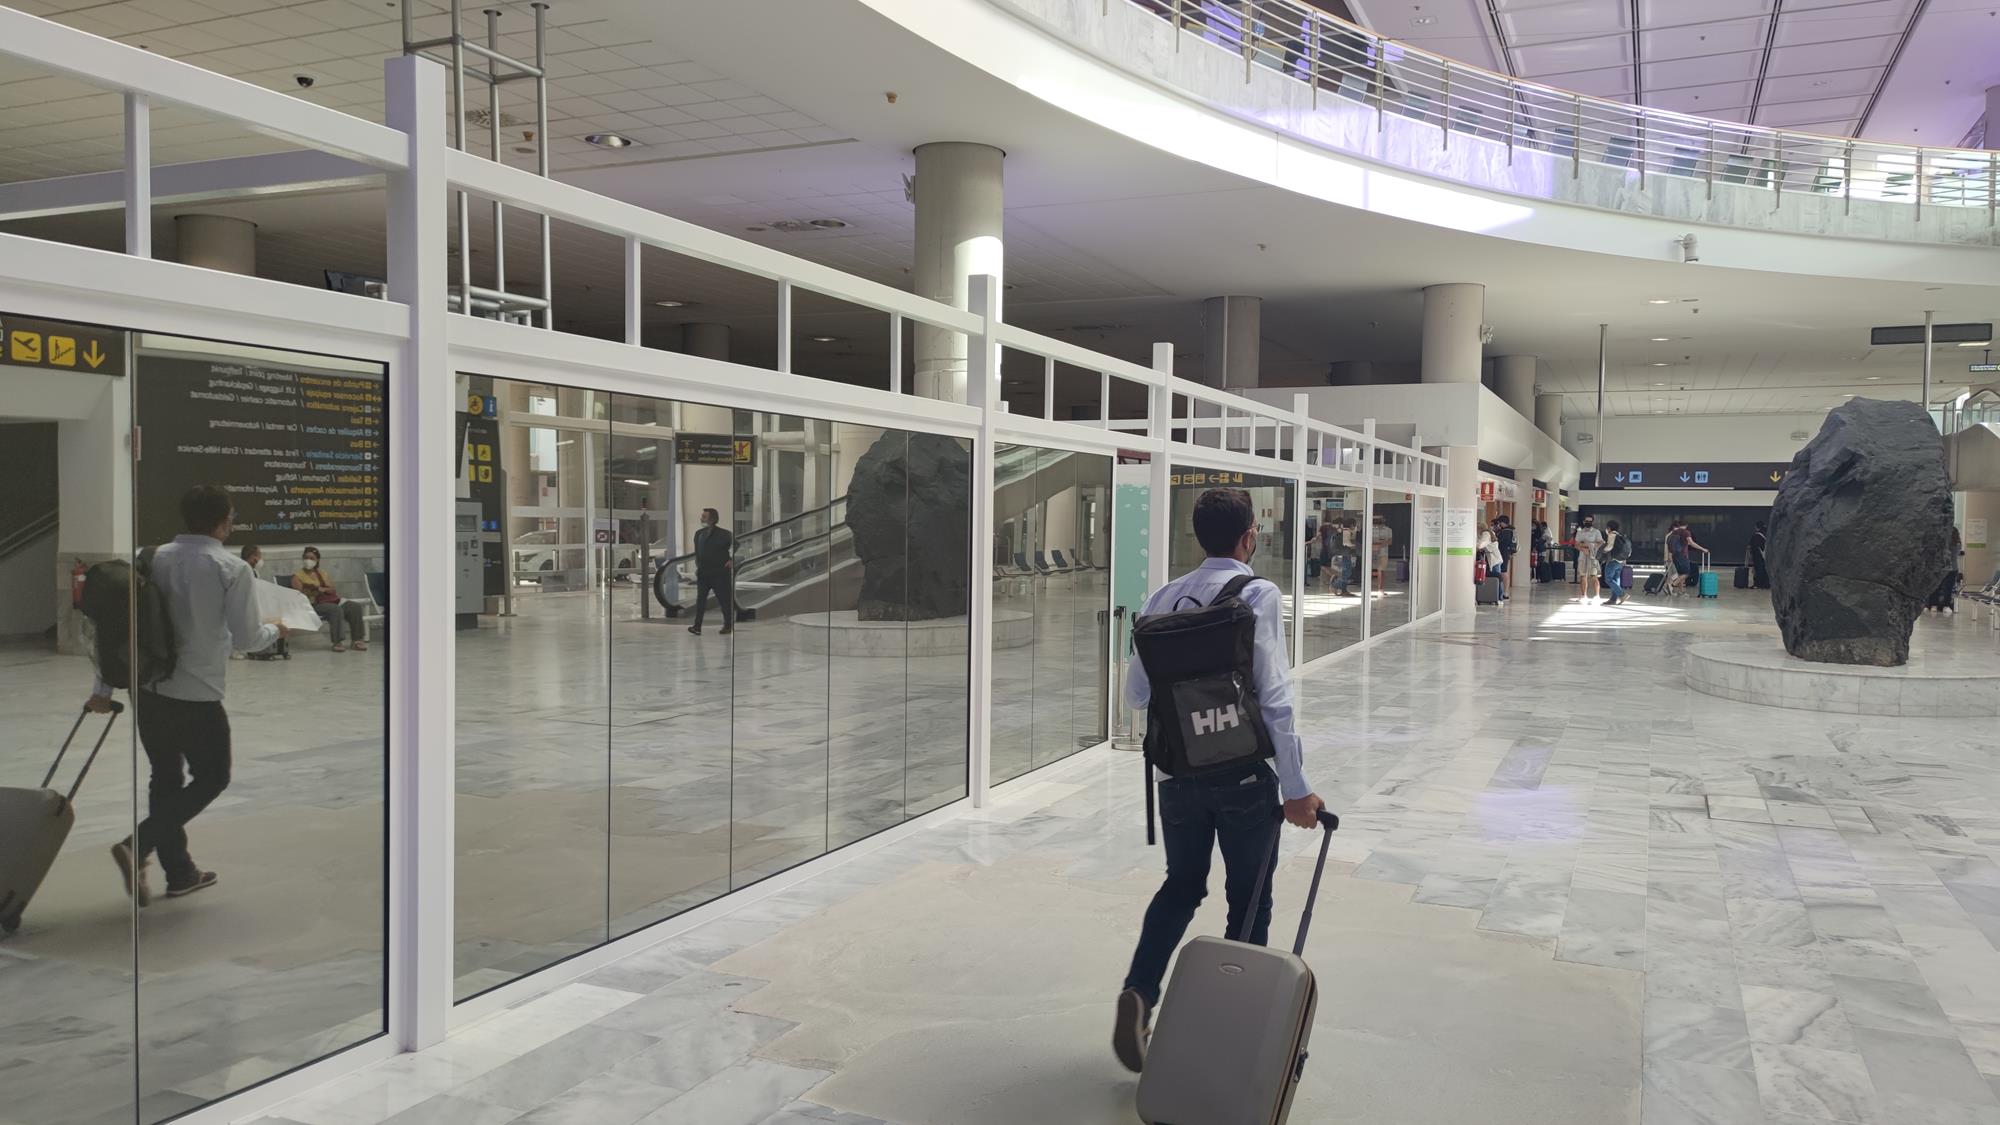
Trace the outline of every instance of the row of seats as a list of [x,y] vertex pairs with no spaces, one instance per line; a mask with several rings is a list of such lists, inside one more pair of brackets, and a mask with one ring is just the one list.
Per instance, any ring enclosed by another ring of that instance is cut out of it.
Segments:
[[1025,553],[1015,553],[1012,564],[1000,564],[995,567],[995,579],[1033,577],[1108,569],[1102,565],[1094,565],[1087,559],[1080,556],[1074,560],[1066,559],[1060,550],[1051,548],[1047,553],[1036,551],[1031,565]]
[[[1995,573],[1986,585],[1977,589],[1961,587],[1958,597],[1972,602],[1984,610],[1991,631],[2000,632],[2000,569],[1996,569]],[[1978,612],[1976,608],[1975,619]]]

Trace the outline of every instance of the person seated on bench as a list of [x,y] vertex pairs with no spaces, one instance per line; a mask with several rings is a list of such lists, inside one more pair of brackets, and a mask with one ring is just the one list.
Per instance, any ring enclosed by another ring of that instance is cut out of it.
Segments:
[[333,651],[337,653],[347,650],[346,638],[351,634],[354,639],[353,646],[358,652],[368,649],[364,605],[358,601],[342,598],[331,581],[322,571],[320,554],[316,547],[308,546],[303,550],[299,568],[293,575],[293,587],[311,602],[315,612],[329,624]]

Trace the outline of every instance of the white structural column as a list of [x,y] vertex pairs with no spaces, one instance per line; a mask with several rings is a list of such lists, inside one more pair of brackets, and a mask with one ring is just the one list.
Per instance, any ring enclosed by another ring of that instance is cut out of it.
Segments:
[[[914,285],[916,294],[962,309],[969,308],[969,278],[979,274],[996,279],[995,301],[999,301],[1003,276],[1003,151],[977,143],[945,142],[920,145],[914,151],[917,169],[914,183],[915,229]],[[915,391],[923,397],[966,403],[966,377],[970,343],[963,335],[919,323],[914,326]]]
[[1538,429],[1551,439],[1559,443],[1562,439],[1562,414],[1565,397],[1559,393],[1543,393],[1535,396],[1533,418]]
[[1532,526],[1537,514],[1534,501],[1536,465],[1530,461],[1516,468],[1516,496],[1511,513],[1516,543],[1516,554],[1507,576],[1508,583],[1517,592],[1525,592],[1532,581],[1531,567],[1529,563]]
[[1474,560],[1473,547],[1476,538],[1478,495],[1478,450],[1476,446],[1448,446],[1443,450],[1446,461],[1446,535],[1444,547],[1444,593],[1442,606],[1447,618],[1447,628],[1454,627],[1452,618],[1464,619],[1475,612]]
[[[1422,383],[1477,383],[1481,379],[1481,338],[1484,286],[1472,283],[1438,284],[1425,288],[1421,365]],[[1474,446],[1447,446],[1444,451],[1447,462],[1446,539],[1444,546],[1444,588],[1442,606],[1447,618],[1468,616],[1474,612],[1473,553],[1478,497],[1478,448]]]
[[1449,283],[1424,288],[1424,315],[1422,335],[1421,377],[1423,383],[1476,383],[1480,381],[1482,352],[1480,331],[1483,320],[1483,285],[1472,283]]
[[1533,420],[1536,416],[1536,383],[1538,360],[1535,356],[1512,355],[1497,357],[1495,362],[1498,393],[1505,402],[1526,419]]
[[204,214],[183,214],[175,217],[176,255],[180,263],[197,267],[249,276],[256,274],[256,224],[239,218]]
[[1260,387],[1261,298],[1248,296],[1217,296],[1203,301],[1204,357],[1202,382],[1207,386],[1230,389]]

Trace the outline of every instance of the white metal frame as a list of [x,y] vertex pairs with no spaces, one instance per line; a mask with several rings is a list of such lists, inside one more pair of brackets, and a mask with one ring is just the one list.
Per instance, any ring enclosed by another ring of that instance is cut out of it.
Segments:
[[[377,125],[0,7],[0,54],[105,85],[125,95],[129,164],[121,178],[129,232],[124,255],[0,234],[0,309],[38,317],[329,353],[388,365],[390,573],[398,604],[388,704],[388,1035],[188,1115],[199,1125],[252,1115],[296,1092],[398,1052],[434,1045],[456,1025],[534,993],[991,799],[991,552],[973,549],[968,797],[889,831],[456,1007],[453,994],[455,631],[452,567],[459,372],[951,435],[973,443],[973,543],[991,541],[994,452],[1001,441],[1104,454],[1145,453],[1151,460],[1153,542],[1167,543],[1171,467],[1189,464],[1290,480],[1302,500],[1309,482],[1443,496],[1444,461],[1308,417],[1302,395],[1287,410],[1173,376],[1171,345],[1156,344],[1149,366],[1097,353],[1001,322],[997,280],[973,278],[969,312],[453,149],[448,139],[445,72],[432,62],[407,55],[387,62],[387,125]],[[181,104],[387,174],[388,302],[152,260],[149,106]],[[904,391],[896,346],[882,388],[848,386],[791,374],[785,346],[776,372],[638,346],[643,247],[652,246],[777,281],[780,325],[790,325],[792,295],[806,289],[889,315],[894,341],[908,320],[970,337],[968,403],[939,402]],[[450,312],[448,252],[455,191],[621,237],[626,245],[625,339],[608,341]],[[998,396],[1001,349],[1041,356],[1052,388],[1057,363],[1094,378],[1106,414],[1119,383],[1145,388],[1146,417],[1073,421],[1008,413]],[[1166,580],[1167,551],[1152,552],[1151,581]]]

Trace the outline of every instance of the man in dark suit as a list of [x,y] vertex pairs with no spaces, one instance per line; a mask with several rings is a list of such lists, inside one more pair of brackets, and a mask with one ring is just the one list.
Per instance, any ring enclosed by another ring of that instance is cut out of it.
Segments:
[[722,634],[732,634],[735,608],[733,601],[733,534],[719,527],[719,514],[715,508],[703,508],[701,515],[702,526],[695,534],[693,542],[696,564],[697,590],[694,622],[688,630],[693,634],[700,635],[709,594],[713,590],[721,607],[723,622]]

